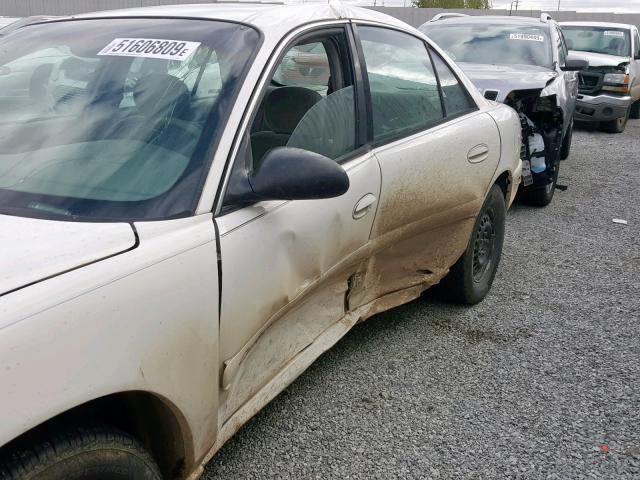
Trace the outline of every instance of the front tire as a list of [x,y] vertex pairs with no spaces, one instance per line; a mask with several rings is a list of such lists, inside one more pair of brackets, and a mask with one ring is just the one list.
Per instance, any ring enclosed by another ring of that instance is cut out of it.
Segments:
[[640,119],[640,100],[639,100],[632,104],[629,118],[634,119]]
[[161,480],[162,476],[153,458],[135,438],[119,430],[107,427],[90,427],[73,429],[45,438],[22,444],[3,454],[0,460],[0,480]]
[[605,122],[601,122],[600,127],[601,130],[608,133],[623,133],[625,130],[631,113],[632,107],[629,108],[624,116],[617,119]]
[[504,194],[499,186],[494,185],[491,189],[473,227],[471,238],[463,256],[454,264],[449,273],[441,282],[438,288],[439,292],[448,300],[457,303],[470,305],[477,304],[485,298],[491,287],[499,264],[504,240],[506,209]]
[[573,127],[573,121],[567,131],[563,140],[561,149],[561,153],[560,160],[566,160],[570,155],[572,139]]

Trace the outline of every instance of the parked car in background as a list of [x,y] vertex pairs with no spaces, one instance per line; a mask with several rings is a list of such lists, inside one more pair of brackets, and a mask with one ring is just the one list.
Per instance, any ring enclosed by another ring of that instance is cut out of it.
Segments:
[[589,61],[589,67],[579,73],[579,94],[574,118],[581,121],[599,122],[602,130],[613,133],[620,133],[624,131],[629,118],[640,119],[640,36],[636,26],[627,24],[592,22],[564,22],[560,24],[570,52]]
[[515,109],[520,116],[522,128],[523,194],[530,203],[539,206],[547,206],[552,200],[557,182],[561,159],[569,157],[572,137],[573,117],[578,89],[577,71],[587,67],[586,61],[571,59],[557,23],[544,13],[540,18],[487,16],[447,18],[426,22],[419,29],[435,42],[461,67],[487,99],[505,103]]
[[[19,112],[0,119],[0,479],[102,479],[143,480],[198,478],[209,458],[247,421],[359,321],[415,298],[439,281],[441,295],[465,305],[481,301],[491,286],[501,256],[505,217],[521,179],[520,121],[514,109],[486,100],[456,66],[418,31],[393,18],[368,10],[332,5],[225,4],[160,7],[91,14],[25,26],[0,39],[0,69],[29,64],[33,75],[45,66],[38,88],[17,90],[11,99],[0,98],[0,110]],[[0,74],[0,93],[12,77]]]

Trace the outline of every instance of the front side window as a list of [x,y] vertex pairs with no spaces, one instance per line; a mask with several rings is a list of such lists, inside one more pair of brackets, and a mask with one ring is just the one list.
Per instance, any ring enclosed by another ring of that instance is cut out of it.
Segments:
[[634,58],[636,59],[640,58],[640,36],[638,32],[639,31],[635,31],[634,38],[634,44],[635,42],[634,51]]
[[430,49],[434,65],[439,78],[445,112],[447,117],[456,116],[474,110],[476,107],[465,88],[460,82],[448,65],[444,61],[436,52]]
[[447,25],[429,25],[422,27],[422,31],[427,35],[455,61],[482,64],[531,65],[531,66],[550,67],[553,63],[550,39],[547,29],[534,26],[511,24],[456,24]]
[[426,47],[422,41],[410,35],[388,29],[364,26],[359,26],[358,31],[361,39],[371,95],[374,137],[375,141],[382,141],[389,138],[425,129],[442,120],[443,114],[437,80]]
[[561,66],[565,65],[568,53],[563,36],[560,30],[557,30],[558,38],[558,48],[559,62]]
[[564,26],[563,24],[562,29],[570,50],[605,54],[607,55],[626,56],[631,56],[631,41],[629,29],[607,27],[577,26]]
[[353,76],[347,49],[346,37],[343,31],[337,32],[333,31],[325,36],[320,34],[307,41],[302,41],[287,50],[273,74],[251,127],[250,144],[253,170],[259,169],[262,160],[269,151],[277,147],[292,147],[312,151],[337,161],[356,149],[356,115]]
[[154,219],[188,215],[195,207],[198,192],[207,170],[207,152],[212,142],[216,142],[233,103],[234,97],[259,41],[259,33],[247,27],[219,21],[126,18],[122,19],[65,21],[23,27],[0,41],[0,213],[68,219],[100,219],[109,220]]

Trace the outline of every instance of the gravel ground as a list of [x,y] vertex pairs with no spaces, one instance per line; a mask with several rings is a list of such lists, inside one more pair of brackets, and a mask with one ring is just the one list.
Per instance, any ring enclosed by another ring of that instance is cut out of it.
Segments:
[[[567,192],[557,191],[553,204],[544,210],[515,205],[509,215],[502,262],[490,296],[478,306],[465,308],[444,304],[429,296],[378,316],[353,330],[241,430],[207,466],[205,479],[290,478],[294,479],[453,478],[640,479],[640,121],[631,121],[624,135],[610,135],[583,128],[574,132],[572,157],[561,164],[560,183],[570,186]],[[613,217],[629,220],[629,226],[613,224]]]

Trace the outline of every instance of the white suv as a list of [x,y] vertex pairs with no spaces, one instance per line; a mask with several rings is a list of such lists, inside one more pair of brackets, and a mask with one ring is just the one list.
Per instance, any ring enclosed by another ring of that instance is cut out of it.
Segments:
[[579,91],[574,119],[582,121],[600,122],[602,130],[613,133],[620,133],[624,131],[629,118],[640,119],[640,36],[636,26],[627,24],[592,22],[564,22],[560,24],[568,47],[574,55],[582,57],[589,62],[589,67],[579,74]]

